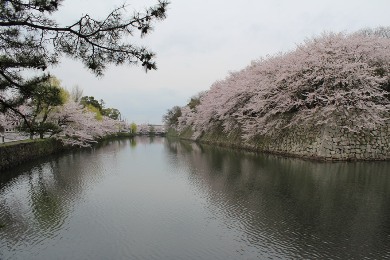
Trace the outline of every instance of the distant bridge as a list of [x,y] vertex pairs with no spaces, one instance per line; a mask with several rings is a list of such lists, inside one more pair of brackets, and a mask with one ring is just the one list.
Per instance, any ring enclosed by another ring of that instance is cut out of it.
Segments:
[[166,134],[166,130],[164,125],[145,124],[142,124],[137,126],[137,133],[143,135],[164,135]]

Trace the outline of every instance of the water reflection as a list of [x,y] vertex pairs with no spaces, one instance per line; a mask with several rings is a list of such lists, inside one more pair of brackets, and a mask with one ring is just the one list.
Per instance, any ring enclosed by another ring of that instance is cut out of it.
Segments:
[[[93,148],[70,152],[64,155],[51,156],[1,173],[0,188],[0,241],[6,245],[0,243],[0,249],[4,247],[13,248],[21,247],[25,249],[23,254],[16,250],[14,255],[7,255],[11,258],[28,259],[32,258],[29,251],[45,240],[55,240],[61,237],[61,231],[67,224],[67,219],[72,213],[75,206],[85,195],[87,189],[100,181],[109,168],[115,164],[118,151],[129,145],[130,140],[117,140],[108,146],[104,143]],[[105,147],[104,151],[98,148]],[[0,250],[0,260],[2,255]]]
[[266,251],[265,256],[257,251],[256,256],[311,258],[325,257],[334,258],[385,258],[390,256],[390,190],[390,164],[386,162],[322,163],[235,151],[180,141],[169,141],[166,146],[169,151],[177,156],[177,160],[169,160],[178,167],[188,167],[191,182],[207,196],[209,202],[206,207],[218,218],[223,219],[227,228],[243,230],[244,235],[238,239],[250,247],[254,246],[261,251]]
[[56,259],[60,256],[66,259],[250,259],[277,258],[385,259],[390,257],[390,163],[385,162],[337,163],[320,163],[238,151],[157,137],[141,137],[106,142],[97,147],[45,158],[0,174],[0,259]]

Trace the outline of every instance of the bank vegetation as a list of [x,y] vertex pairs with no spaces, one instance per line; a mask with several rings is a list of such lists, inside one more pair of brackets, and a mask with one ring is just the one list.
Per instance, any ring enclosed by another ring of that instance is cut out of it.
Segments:
[[[240,146],[264,149],[263,142],[271,140],[281,143],[288,134],[304,127],[303,131],[317,131],[311,143],[317,142],[324,138],[324,129],[341,132],[345,137],[364,135],[377,130],[385,135],[381,142],[389,142],[387,127],[389,123],[390,93],[390,28],[365,29],[354,33],[325,33],[318,37],[308,39],[291,51],[268,56],[254,61],[247,67],[239,71],[230,73],[225,79],[215,82],[209,90],[192,97],[187,106],[171,108],[164,117],[164,121],[169,128],[184,137],[194,139],[227,142],[231,140]],[[294,151],[283,149],[287,153],[294,154]]]

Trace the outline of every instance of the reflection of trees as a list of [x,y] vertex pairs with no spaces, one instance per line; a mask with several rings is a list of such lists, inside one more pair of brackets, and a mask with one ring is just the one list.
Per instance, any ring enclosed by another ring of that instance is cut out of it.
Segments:
[[[33,175],[29,175],[30,194],[32,211],[41,229],[52,229],[53,226],[59,226],[63,220],[66,216],[66,211],[61,207],[66,206],[61,203],[61,198],[58,193],[57,186],[55,183],[55,179],[53,179],[53,175],[49,176],[47,174],[52,169],[49,164],[39,165],[37,171],[34,181]],[[47,176],[44,176],[45,172]]]
[[144,145],[149,144],[160,144],[164,143],[165,138],[158,136],[137,136],[136,139],[137,143]]
[[78,200],[82,199],[84,190],[97,182],[115,166],[118,151],[129,145],[129,140],[115,140],[97,149],[88,149],[78,150],[61,155],[53,156],[22,166],[1,174],[5,176],[0,184],[0,222],[6,225],[0,230],[0,253],[7,245],[1,243],[8,243],[9,248],[20,246],[25,248],[46,239],[58,235],[60,228],[65,224],[70,213]]
[[61,194],[61,189],[59,189],[53,174],[53,166],[51,162],[46,162],[40,164],[19,176],[14,178],[4,186],[1,186],[0,193],[0,221],[4,221],[6,225],[4,230],[3,236],[0,236],[0,241],[10,242],[10,246],[18,246],[18,243],[23,244],[23,240],[30,237],[52,237],[56,229],[61,226],[67,215],[67,205],[63,201]]
[[169,141],[166,146],[177,159],[170,158],[170,163],[186,167],[191,172],[190,181],[208,197],[208,208],[228,225],[242,230],[245,235],[241,239],[259,248],[267,245],[278,252],[275,256],[288,252],[288,256],[295,255],[300,258],[314,258],[324,252],[331,258],[345,258],[369,256],[376,258],[381,258],[389,254],[390,234],[390,162],[327,163],[311,162],[297,159],[276,157],[271,155],[262,155],[206,146],[198,146],[194,143],[174,141]]
[[137,146],[137,142],[135,138],[131,138],[130,141],[130,146],[131,148],[135,148]]

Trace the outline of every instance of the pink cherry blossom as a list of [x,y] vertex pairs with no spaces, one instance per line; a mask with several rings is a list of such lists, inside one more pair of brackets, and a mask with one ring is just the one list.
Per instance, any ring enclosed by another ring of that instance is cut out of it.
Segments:
[[249,139],[258,135],[269,135],[284,128],[301,125],[340,126],[354,132],[377,128],[386,122],[390,104],[390,39],[382,33],[362,31],[354,34],[336,33],[326,33],[319,37],[307,40],[292,51],[285,53],[281,53],[254,61],[247,67],[240,71],[232,73],[225,79],[214,83],[208,92],[201,97],[201,103],[193,111],[187,106],[181,109],[182,113],[177,127],[179,131],[186,127],[191,126],[195,132],[194,137],[200,136],[214,127],[220,125],[226,133],[236,129],[240,130],[245,139]]

